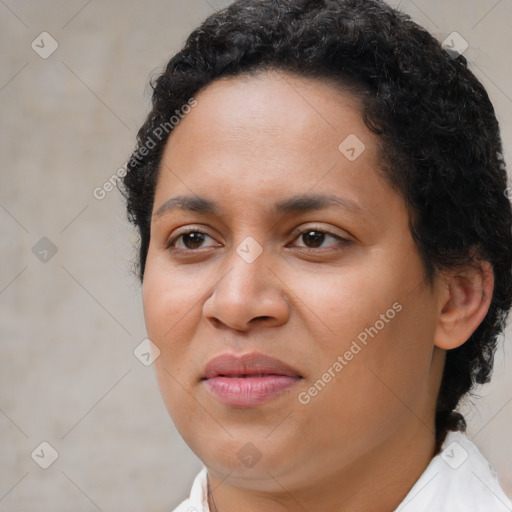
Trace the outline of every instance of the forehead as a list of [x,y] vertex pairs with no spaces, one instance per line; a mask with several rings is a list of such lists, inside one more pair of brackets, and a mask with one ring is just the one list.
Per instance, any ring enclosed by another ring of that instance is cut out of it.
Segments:
[[[364,124],[361,114],[362,105],[359,99],[338,87],[324,81],[300,77],[280,71],[267,71],[252,75],[244,75],[216,80],[197,95],[197,105],[175,129],[171,135],[168,145],[170,149],[188,137],[193,137],[192,143],[205,147],[217,145],[222,137],[222,144],[230,144],[234,150],[240,144],[249,142],[259,156],[266,146],[284,152],[289,145],[300,146],[302,153],[315,149],[325,150],[328,143],[336,149],[345,137],[351,134],[358,135],[372,145],[373,136]],[[326,143],[318,145],[319,137]],[[267,143],[265,147],[257,145],[263,142]]]
[[349,93],[328,83],[280,72],[263,72],[253,76],[240,76],[221,79],[208,86],[196,96],[197,105],[182,119],[169,138],[162,160],[155,201],[155,209],[169,199],[171,192],[176,195],[198,195],[215,199],[242,197],[240,205],[264,203],[270,198],[285,197],[302,194],[307,190],[326,195],[334,190],[345,192],[356,202],[362,203],[362,191],[373,196],[376,202],[383,199],[381,188],[387,186],[378,173],[380,163],[376,136],[366,127],[362,118],[360,100]]
[[302,158],[308,155],[315,159],[324,154],[322,160],[339,155],[339,145],[350,135],[364,141],[368,157],[376,142],[373,134],[367,129],[362,119],[360,102],[357,98],[326,82],[300,77],[283,72],[269,71],[251,75],[245,75],[220,79],[203,89],[196,97],[197,105],[177,125],[169,138],[166,149],[167,156],[172,159],[183,157],[189,160],[196,160],[208,154],[227,157],[242,152],[245,160],[255,159],[261,162],[269,158],[279,160],[296,155]]

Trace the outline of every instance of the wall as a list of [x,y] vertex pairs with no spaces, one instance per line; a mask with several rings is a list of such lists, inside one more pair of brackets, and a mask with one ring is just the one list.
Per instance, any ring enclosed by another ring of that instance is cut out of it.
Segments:
[[[126,221],[122,201],[115,189],[98,200],[92,192],[114,175],[128,157],[148,107],[147,81],[181,46],[189,32],[208,14],[229,2],[198,0],[150,0],[143,2],[84,0],[1,0],[0,5],[0,70],[1,152],[0,225],[1,229],[0,312],[0,511],[170,511],[187,493],[200,464],[177,434],[162,404],[152,370],[134,357],[133,350],[145,337],[139,286],[130,269],[135,234]],[[512,122],[512,92],[510,63],[512,4],[510,0],[409,1],[400,2],[399,6],[441,39],[456,30],[470,43],[465,55],[488,89],[502,125],[506,154],[510,161]],[[477,410],[470,413],[470,434],[500,472],[508,493],[512,495],[512,449],[509,426],[512,422],[511,350],[499,349],[494,382],[482,390]],[[34,462],[49,463],[53,451],[42,443],[46,440],[58,453],[58,459],[45,471]]]

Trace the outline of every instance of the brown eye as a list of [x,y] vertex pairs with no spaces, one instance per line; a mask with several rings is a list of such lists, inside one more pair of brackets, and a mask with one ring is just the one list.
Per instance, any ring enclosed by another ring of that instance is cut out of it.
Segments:
[[295,247],[301,249],[318,250],[342,248],[351,243],[349,240],[323,230],[314,228],[309,228],[299,232],[292,245]]
[[191,249],[196,249],[200,247],[204,243],[206,235],[204,233],[196,232],[192,232],[190,233],[186,233],[182,235],[183,244],[186,248]]
[[301,235],[302,241],[307,247],[312,248],[317,248],[321,246],[325,240],[326,236],[326,233],[316,230],[312,230],[305,232]]
[[195,230],[190,230],[177,235],[169,241],[168,246],[169,249],[175,249],[179,251],[191,251],[215,245],[213,242],[215,242],[213,238],[207,234],[203,232]]

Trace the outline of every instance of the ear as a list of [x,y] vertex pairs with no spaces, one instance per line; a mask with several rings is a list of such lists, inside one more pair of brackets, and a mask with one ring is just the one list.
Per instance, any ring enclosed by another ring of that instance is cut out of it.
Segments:
[[436,346],[442,349],[448,350],[459,347],[467,341],[483,320],[488,311],[491,302],[494,286],[494,277],[491,264],[485,261],[476,261],[471,265],[463,268],[455,274],[445,275],[441,278],[440,306],[439,321],[435,333],[434,341]]

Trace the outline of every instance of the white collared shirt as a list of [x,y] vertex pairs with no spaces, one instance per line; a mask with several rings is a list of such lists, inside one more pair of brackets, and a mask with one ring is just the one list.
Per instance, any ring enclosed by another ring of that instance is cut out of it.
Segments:
[[[394,512],[512,512],[512,503],[501,488],[495,471],[473,443],[462,432],[449,432],[443,444],[441,452],[433,458],[428,466],[402,502]],[[173,512],[210,512],[207,500],[207,469],[204,467],[194,480],[189,498],[181,503]]]

